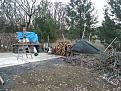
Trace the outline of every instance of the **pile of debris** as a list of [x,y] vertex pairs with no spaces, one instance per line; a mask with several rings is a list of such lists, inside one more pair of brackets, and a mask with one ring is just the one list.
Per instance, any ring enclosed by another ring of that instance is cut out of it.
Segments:
[[78,55],[66,57],[64,59],[65,62],[68,63],[73,66],[83,66],[90,69],[91,70],[93,70],[97,65],[97,63],[98,65],[100,61],[98,61],[100,60],[93,55],[91,54],[81,54],[79,55]]
[[[115,51],[112,53],[111,54],[109,57],[105,57],[104,58],[105,54],[101,55],[100,62],[97,66],[96,69],[103,79],[105,79],[108,83],[118,86],[116,85],[121,85],[121,53],[119,52],[115,52]],[[103,57],[103,61],[102,59]]]
[[110,84],[114,85],[115,86],[121,86],[121,53],[117,52],[115,52],[109,56],[107,56],[107,55],[103,53],[104,54],[98,54],[98,56],[96,55],[89,55],[85,54],[77,55],[72,57],[68,57],[64,58],[64,61],[72,65],[73,66],[82,66],[88,69],[90,72],[98,75],[98,77],[106,81]]

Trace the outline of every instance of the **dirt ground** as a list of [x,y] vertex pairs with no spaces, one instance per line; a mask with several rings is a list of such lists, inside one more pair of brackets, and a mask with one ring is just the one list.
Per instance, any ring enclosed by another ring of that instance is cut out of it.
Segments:
[[[5,68],[0,70],[4,75],[9,75],[7,74],[10,72],[12,74],[9,74],[10,76],[6,78],[13,82],[9,82],[13,85],[5,86],[4,89],[5,90],[1,89],[1,91],[121,91],[121,88],[117,86],[115,86],[109,83],[102,79],[98,73],[93,70],[94,64],[98,62],[99,60],[95,58],[95,57],[91,55],[92,56],[81,56],[73,57],[73,59],[77,61],[74,62],[70,61],[68,57],[68,61],[66,58],[60,58],[51,60],[43,61],[45,62],[40,62],[29,64],[24,65],[17,67],[19,66],[8,68]],[[10,71],[8,72],[6,71],[8,71],[7,69]],[[5,70],[4,71],[4,72],[1,71]]]
[[13,91],[87,91],[88,88],[88,91],[104,91],[97,87],[95,87],[93,82],[94,80],[95,79],[91,78],[91,75],[90,75],[85,71],[86,69],[85,70],[79,67],[75,67],[67,66],[69,67],[64,67],[50,68],[45,70],[45,69],[42,70],[32,71],[26,74],[24,74],[20,76],[18,76],[14,75],[13,78],[14,79],[16,83],[16,87],[11,90]]

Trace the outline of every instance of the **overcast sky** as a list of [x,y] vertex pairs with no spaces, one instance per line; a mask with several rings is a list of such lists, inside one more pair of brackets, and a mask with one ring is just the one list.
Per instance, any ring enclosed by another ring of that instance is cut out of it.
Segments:
[[[98,21],[100,21],[99,24],[100,26],[102,19],[103,21],[103,16],[104,18],[103,13],[103,8],[106,3],[106,0],[91,0],[93,3],[97,11],[99,18],[98,16]],[[67,3],[71,0],[49,0],[53,2],[54,2],[58,1],[66,3]]]
[[98,14],[98,19],[100,22],[99,24],[101,24],[101,21],[102,21],[104,17],[103,12],[104,14],[103,7],[104,9],[104,5],[106,5],[106,1],[108,0],[90,0],[93,2]]

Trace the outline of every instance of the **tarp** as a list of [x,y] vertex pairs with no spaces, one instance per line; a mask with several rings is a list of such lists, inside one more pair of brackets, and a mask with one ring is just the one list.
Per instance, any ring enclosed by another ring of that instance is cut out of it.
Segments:
[[84,40],[81,40],[79,41],[75,44],[72,46],[71,51],[81,53],[87,53],[92,54],[96,54],[100,53],[100,50],[95,47],[91,44]]
[[[33,32],[26,32],[25,31],[24,36],[26,36],[26,38],[30,41],[28,42],[32,42],[36,43],[38,41],[38,37],[37,34],[36,34]],[[23,32],[17,32],[17,38],[19,41],[22,37],[23,39]]]

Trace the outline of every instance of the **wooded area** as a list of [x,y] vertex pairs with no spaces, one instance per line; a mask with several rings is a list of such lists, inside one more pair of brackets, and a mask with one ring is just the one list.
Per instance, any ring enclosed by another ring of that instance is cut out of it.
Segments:
[[97,26],[99,16],[97,16],[96,10],[94,6],[91,1],[92,0],[69,0],[71,1],[67,4],[63,4],[62,2],[56,2],[52,3],[47,0],[38,0],[40,1],[34,0],[1,0],[0,3],[0,32],[3,33],[14,33],[20,31],[20,25],[26,24],[25,25],[27,26],[27,30],[29,31],[33,31],[38,34],[39,38],[39,41],[47,41],[47,37],[49,36],[50,42],[52,42],[59,38],[63,38],[62,37],[63,34],[66,38],[73,39],[77,39],[83,36],[83,38],[90,40],[94,40],[94,37],[100,40],[105,44],[109,44],[115,37],[118,37],[116,43],[113,44],[113,46],[117,47],[117,42],[118,44],[118,48],[120,47],[121,31],[120,32],[121,16],[121,10],[120,5],[121,7],[121,1],[119,0],[107,0],[107,4],[104,8],[104,19],[101,26]]

